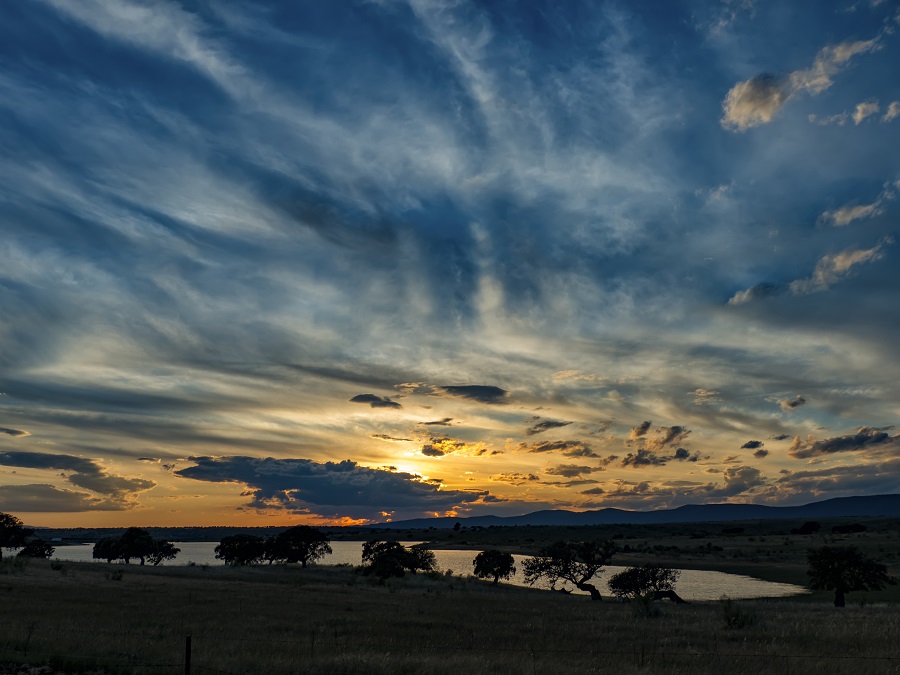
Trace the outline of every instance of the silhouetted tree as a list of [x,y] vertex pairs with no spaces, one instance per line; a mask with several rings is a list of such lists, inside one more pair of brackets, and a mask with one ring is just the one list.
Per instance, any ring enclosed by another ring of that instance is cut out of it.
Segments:
[[508,553],[495,550],[488,550],[478,553],[473,561],[475,577],[484,579],[493,578],[493,584],[498,585],[500,578],[507,579],[515,573],[516,569],[513,556]]
[[854,591],[879,590],[886,584],[896,583],[894,579],[888,575],[886,567],[869,558],[865,558],[856,547],[825,547],[808,551],[809,568],[807,573],[810,578],[809,587],[814,590],[835,590],[834,607],[845,607],[845,594]]
[[160,539],[152,539],[153,545],[151,552],[146,557],[153,566],[157,566],[165,560],[171,560],[175,558],[180,551],[180,548],[176,547],[170,542]]
[[16,517],[10,514],[4,513],[0,513],[0,559],[2,559],[2,548],[12,549],[26,545],[28,539],[33,533],[32,529],[24,527],[23,523]]
[[540,550],[537,556],[527,559],[524,563],[524,574],[526,583],[532,584],[545,577],[553,590],[560,580],[568,581],[581,591],[588,592],[593,600],[600,601],[602,597],[599,591],[590,581],[609,561],[616,550],[615,543],[610,540],[571,542],[559,541]]
[[153,538],[144,528],[130,527],[121,536],[104,538],[95,543],[92,553],[92,558],[104,560],[110,563],[116,560],[123,560],[127,565],[134,558],[139,560],[142,566],[148,560],[155,566],[160,564],[164,560],[174,559],[181,550],[166,540]]
[[372,574],[382,579],[393,577],[402,577],[408,571],[414,573],[418,571],[434,571],[436,567],[436,560],[433,552],[419,545],[408,548],[395,541],[387,541],[373,540],[363,544],[362,558],[364,565],[363,570],[366,575]]
[[23,549],[18,552],[17,557],[40,558],[49,559],[53,554],[55,549],[50,543],[38,538],[27,541]]
[[315,528],[304,525],[299,525],[290,528],[280,533],[266,542],[265,558],[270,562],[300,563],[303,568],[328,554],[332,553],[328,538],[325,534]]
[[120,549],[120,557],[129,565],[132,558],[136,558],[140,561],[140,565],[144,565],[147,558],[152,554],[155,549],[155,542],[152,536],[144,529],[135,527],[129,527],[119,539]]
[[120,537],[107,537],[101,539],[96,542],[93,548],[92,555],[93,559],[101,559],[105,560],[109,563],[120,558]]
[[224,561],[226,565],[235,566],[251,565],[262,561],[265,557],[266,542],[261,537],[243,534],[225,536],[214,549],[215,557]]
[[611,577],[607,583],[610,590],[619,597],[633,599],[639,597],[647,597],[654,600],[667,598],[677,603],[685,603],[683,599],[675,593],[674,586],[681,571],[661,566],[653,562],[640,567],[631,567]]

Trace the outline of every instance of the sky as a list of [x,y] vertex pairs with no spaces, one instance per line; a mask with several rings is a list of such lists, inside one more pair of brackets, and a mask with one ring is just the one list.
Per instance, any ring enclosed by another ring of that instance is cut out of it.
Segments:
[[280,2],[205,0],[37,0],[0,4],[0,509],[36,526],[359,524],[424,516],[516,515],[542,509],[660,509],[695,503],[799,504],[835,497],[900,492],[900,266],[896,227],[900,207],[900,3],[896,0],[765,0],[577,1],[369,0]]

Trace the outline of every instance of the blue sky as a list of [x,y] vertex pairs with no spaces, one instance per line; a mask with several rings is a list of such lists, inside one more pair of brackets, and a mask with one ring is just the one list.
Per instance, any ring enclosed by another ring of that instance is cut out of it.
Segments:
[[0,5],[0,490],[0,509],[40,524],[144,524],[354,522],[426,515],[514,514],[542,508],[657,508],[722,501],[794,504],[828,497],[900,491],[898,364],[900,269],[894,237],[900,205],[900,5],[897,1],[471,2],[465,0],[267,3],[37,0]]

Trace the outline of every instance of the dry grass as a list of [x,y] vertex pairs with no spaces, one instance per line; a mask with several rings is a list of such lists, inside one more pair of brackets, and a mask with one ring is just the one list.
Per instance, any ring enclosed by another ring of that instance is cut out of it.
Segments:
[[192,634],[194,673],[309,674],[485,673],[715,673],[724,675],[760,670],[789,673],[897,673],[900,666],[900,615],[894,607],[849,607],[841,612],[828,605],[765,601],[737,603],[756,618],[745,628],[727,629],[719,603],[660,607],[659,616],[649,617],[632,606],[510,587],[495,588],[471,579],[411,577],[380,586],[346,568],[280,569],[126,568],[121,580],[106,579],[106,573],[121,566],[67,563],[55,571],[47,561],[32,561],[26,569],[0,576],[0,662],[51,666],[61,672],[180,673],[185,634]]

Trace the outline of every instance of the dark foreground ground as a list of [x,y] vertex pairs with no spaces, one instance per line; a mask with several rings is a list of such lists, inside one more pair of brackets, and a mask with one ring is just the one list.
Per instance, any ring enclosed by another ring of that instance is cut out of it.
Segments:
[[31,668],[0,671],[22,675],[47,675],[51,673],[182,674],[186,635],[192,635],[192,673],[257,674],[361,674],[434,673],[447,675],[525,673],[714,673],[723,675],[761,671],[777,673],[900,673],[900,612],[894,604],[877,605],[877,595],[849,596],[849,607],[837,611],[822,594],[806,601],[742,601],[731,604],[649,605],[591,601],[586,598],[505,586],[493,587],[469,578],[415,575],[381,585],[346,568],[167,568],[32,561],[23,570],[4,560],[0,577],[0,663]]

